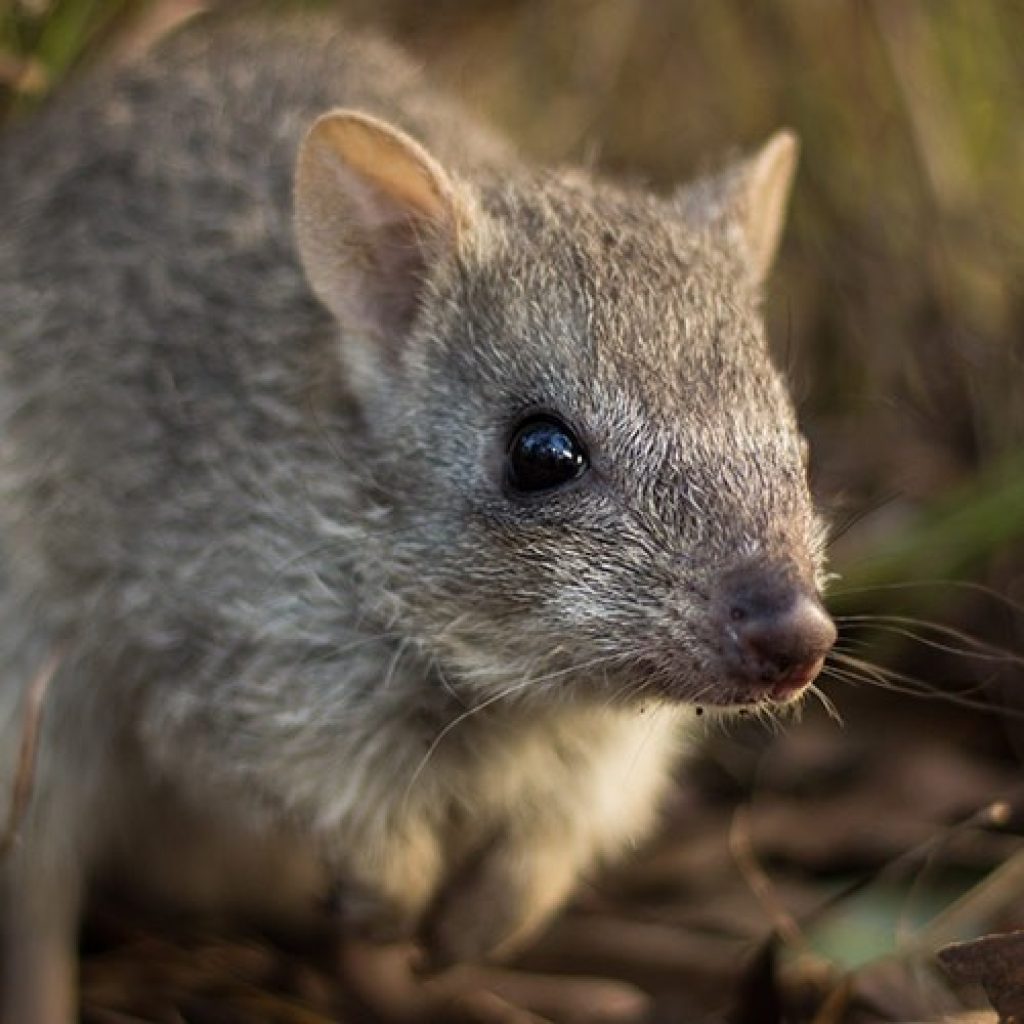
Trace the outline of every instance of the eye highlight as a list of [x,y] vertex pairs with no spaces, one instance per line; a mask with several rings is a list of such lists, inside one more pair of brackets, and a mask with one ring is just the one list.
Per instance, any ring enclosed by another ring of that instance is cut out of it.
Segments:
[[570,427],[553,415],[539,415],[528,418],[517,428],[510,441],[506,462],[506,482],[509,489],[522,495],[554,490],[579,478],[589,468],[589,460],[585,449]]

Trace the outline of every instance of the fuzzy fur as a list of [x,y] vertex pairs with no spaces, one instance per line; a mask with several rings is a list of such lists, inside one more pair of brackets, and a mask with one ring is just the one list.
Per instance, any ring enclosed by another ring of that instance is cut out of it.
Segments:
[[[73,935],[83,893],[105,874],[197,911],[239,913],[301,924],[335,891],[343,919],[384,938],[416,932],[447,958],[505,951],[541,924],[598,858],[615,856],[651,829],[690,703],[730,704],[734,690],[721,665],[721,580],[745,564],[783,564],[805,581],[821,575],[820,531],[807,493],[794,412],[762,339],[757,292],[732,210],[731,173],[669,198],[603,183],[581,172],[529,168],[382,45],[317,22],[188,29],[127,73],[96,76],[0,143],[0,505],[4,678],[0,686],[0,811],[10,789],[26,684],[51,651],[62,658],[49,692],[31,805],[3,870],[8,1019],[37,1024],[71,1015]],[[306,285],[293,238],[291,193],[294,156],[312,119],[338,104],[367,110],[413,134],[445,168],[473,215],[456,253],[430,264],[410,334],[388,361],[337,326]],[[558,410],[587,442],[594,466],[583,483],[540,502],[512,502],[500,487],[503,448],[515,418],[531,408]]]

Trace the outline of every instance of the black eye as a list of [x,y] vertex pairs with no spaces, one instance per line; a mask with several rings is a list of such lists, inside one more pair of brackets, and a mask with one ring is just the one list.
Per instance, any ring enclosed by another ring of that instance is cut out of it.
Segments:
[[551,416],[538,416],[526,420],[513,435],[508,452],[506,473],[509,487],[518,492],[536,492],[554,489],[577,479],[588,467],[587,455],[582,445],[568,426]]

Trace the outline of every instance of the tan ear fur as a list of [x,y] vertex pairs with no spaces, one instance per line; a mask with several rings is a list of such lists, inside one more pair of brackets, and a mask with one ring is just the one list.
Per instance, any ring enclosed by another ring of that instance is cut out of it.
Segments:
[[365,336],[398,338],[414,316],[421,287],[432,261],[456,246],[462,218],[453,183],[445,171],[422,146],[406,134],[371,115],[341,109],[318,118],[300,147],[295,176],[295,223],[301,259],[314,290],[342,324]]
[[[421,145],[403,132],[372,116],[355,112],[337,111],[320,117],[310,131],[302,152],[309,155],[311,149],[318,148],[360,177],[369,185],[375,186],[397,205],[426,218],[441,221],[452,212],[451,190],[446,174]],[[300,169],[304,161],[300,155]]]
[[760,283],[767,277],[775,257],[781,237],[799,153],[799,142],[794,132],[785,129],[776,132],[748,162],[743,184],[741,223],[756,282]]

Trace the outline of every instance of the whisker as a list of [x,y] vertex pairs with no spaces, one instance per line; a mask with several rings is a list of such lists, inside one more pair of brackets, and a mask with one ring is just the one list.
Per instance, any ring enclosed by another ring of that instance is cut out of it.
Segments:
[[949,691],[912,676],[843,654],[837,654],[835,659],[860,673],[859,681],[875,685],[895,692],[918,697],[938,699],[957,705],[1018,720],[1024,720],[1024,712],[986,700],[973,699],[961,693]]
[[502,690],[480,703],[468,709],[446,724],[438,733],[428,747],[423,757],[412,774],[402,798],[402,806],[405,807],[411,792],[433,754],[447,735],[459,725],[472,716],[485,710],[497,702],[534,683],[532,679],[524,679],[517,684]]
[[827,715],[831,719],[841,726],[844,725],[842,717],[833,701],[815,684],[811,684],[808,689],[808,694],[816,699],[821,704]]
[[468,708],[445,725],[437,734],[429,745],[423,757],[412,774],[403,795],[402,806],[406,804],[412,789],[443,740],[457,727],[473,716],[482,712],[496,703],[509,698],[529,687],[535,690],[549,685],[554,680],[569,674],[586,671],[597,666],[620,660],[623,655],[606,655],[580,665],[572,665],[541,676],[535,676],[528,674],[518,682],[508,685],[479,703]]
[[[1010,663],[1024,666],[1024,656],[945,624],[903,615],[865,615],[836,616],[835,621],[840,625],[882,630],[908,637],[950,653],[991,660],[1000,660]],[[939,641],[914,632],[914,628],[933,632],[965,644],[965,648],[941,645]]]
[[878,592],[920,589],[931,589],[942,587],[977,593],[990,598],[1016,613],[1024,615],[1024,603],[1018,602],[989,586],[976,581],[949,579],[926,579],[883,583],[849,587],[830,588],[828,597],[838,597]]
[[888,494],[882,495],[862,508],[847,515],[846,519],[831,531],[826,544],[826,550],[830,549],[851,529],[864,519],[883,508],[903,495],[900,491],[894,491]]
[[[826,664],[824,674],[831,668],[835,672],[835,660],[840,656],[855,657],[866,650],[873,650],[876,645],[871,640],[847,637],[833,646],[828,656],[830,660]],[[958,692],[967,694],[987,692],[985,684],[980,682],[972,685],[960,687]],[[941,689],[923,680],[919,679],[915,681],[924,689]],[[883,681],[876,677],[869,680],[858,677],[860,681],[879,684]],[[896,670],[886,670],[875,662],[868,662],[879,672]]]
[[459,706],[466,708],[465,700],[454,687],[441,667],[436,657],[431,660],[431,671],[435,673],[443,688]]
[[[900,636],[926,647],[959,657],[981,661],[999,663],[1007,665],[1024,663],[1024,659],[1008,651],[997,652],[959,647],[930,638],[907,628],[878,622],[868,628],[893,636]],[[871,642],[862,640],[859,645],[860,649],[873,647]]]
[[389,689],[393,681],[397,675],[399,665],[408,648],[412,645],[412,641],[407,637],[403,637],[400,642],[396,645],[396,650],[390,661],[386,672],[384,678],[382,689]]

